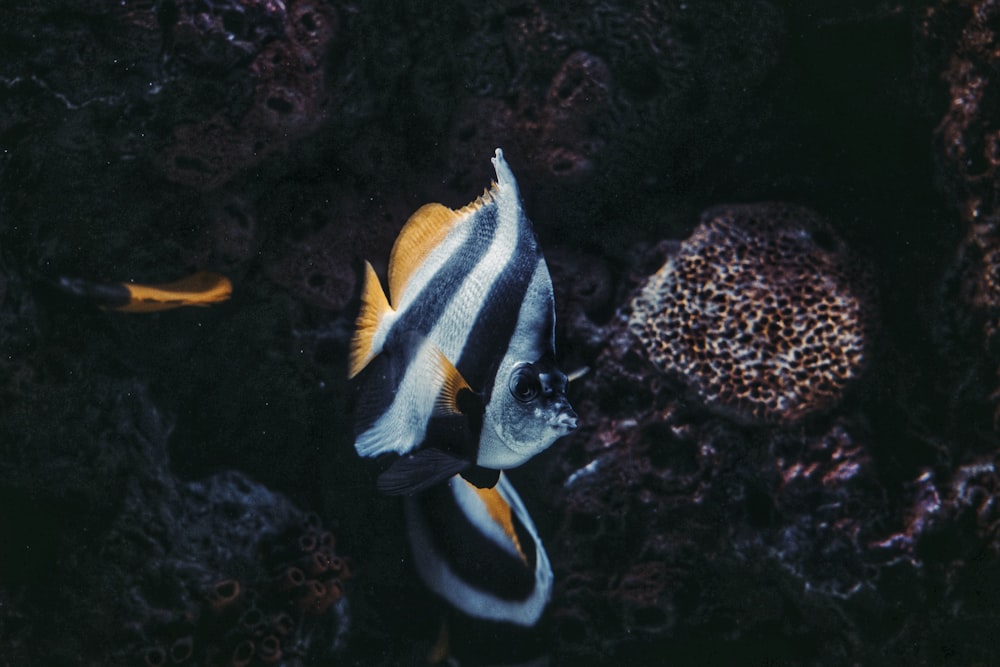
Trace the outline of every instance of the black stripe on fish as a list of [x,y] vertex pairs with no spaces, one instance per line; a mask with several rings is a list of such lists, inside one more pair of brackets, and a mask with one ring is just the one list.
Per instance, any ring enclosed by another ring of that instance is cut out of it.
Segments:
[[[465,241],[434,275],[426,283],[394,324],[385,345],[392,346],[398,332],[417,332],[428,335],[459,291],[466,276],[486,255],[495,236],[499,221],[496,204],[479,208],[471,215],[482,216],[482,220],[477,220]],[[475,387],[475,379],[464,376]]]
[[470,332],[456,366],[471,385],[483,393],[484,399],[488,402],[499,360],[507,351],[517,323],[518,316],[538,261],[538,251],[527,221],[521,218],[517,225],[517,238],[513,255],[491,286],[484,308],[480,312]]
[[357,377],[354,411],[354,433],[356,437],[368,430],[390,407],[396,396],[396,392],[406,370],[408,360],[412,357],[412,349],[402,344],[394,348],[384,350],[363,369]]

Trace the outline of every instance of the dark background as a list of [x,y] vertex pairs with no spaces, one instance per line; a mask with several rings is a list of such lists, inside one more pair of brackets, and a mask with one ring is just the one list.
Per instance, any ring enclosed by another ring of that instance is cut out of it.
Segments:
[[[585,426],[515,475],[553,559],[557,587],[541,642],[556,664],[993,664],[997,622],[997,415],[1000,315],[998,8],[986,1],[886,2],[349,2],[293,0],[44,1],[0,10],[0,665],[150,664],[157,646],[194,664],[225,662],[244,636],[239,619],[209,612],[212,586],[231,577],[260,592],[260,608],[287,604],[274,582],[314,512],[352,564],[345,601],[301,622],[282,664],[422,664],[442,613],[410,569],[399,506],[373,492],[373,469],[353,456],[345,362],[364,259],[383,272],[391,243],[410,212],[430,201],[462,206],[488,186],[493,148],[504,147],[552,270],[560,317],[558,348],[566,366],[595,369],[571,396]],[[709,205],[770,201],[804,205],[826,219],[865,271],[874,322],[867,368],[839,405],[795,424],[749,424],[704,410],[681,391],[667,387],[614,315],[663,259],[664,241],[685,239]],[[167,282],[199,268],[231,277],[234,297],[222,305],[141,316],[105,311],[55,288],[62,275],[98,281]],[[566,485],[571,473],[602,455],[603,467],[584,485]],[[795,461],[821,472],[788,482]],[[192,657],[169,650],[190,636]]]

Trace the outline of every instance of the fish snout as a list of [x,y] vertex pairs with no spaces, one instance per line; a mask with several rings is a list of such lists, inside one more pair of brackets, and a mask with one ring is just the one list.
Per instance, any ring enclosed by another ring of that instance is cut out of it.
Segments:
[[559,406],[558,412],[550,422],[554,427],[565,435],[575,430],[578,426],[578,416],[568,403],[564,402]]

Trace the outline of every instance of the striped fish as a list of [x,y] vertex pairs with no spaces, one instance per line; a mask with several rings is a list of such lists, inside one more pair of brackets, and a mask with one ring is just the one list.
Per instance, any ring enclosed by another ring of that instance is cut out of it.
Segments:
[[360,392],[356,410],[355,449],[364,458],[392,453],[400,457],[378,479],[379,490],[391,494],[413,493],[460,473],[480,486],[493,486],[501,469],[520,465],[576,427],[576,416],[565,397],[566,376],[555,365],[553,291],[550,276],[530,223],[521,206],[517,183],[499,148],[492,160],[497,178],[490,189],[472,203],[456,211],[439,204],[425,205],[410,217],[391,250],[388,271],[388,299],[370,263],[366,263],[366,277],[350,355],[349,377],[359,376]]
[[460,612],[475,618],[530,627],[538,623],[550,597],[553,577],[549,561],[536,529],[519,496],[506,475],[501,474],[494,488],[480,489],[457,475],[443,484],[406,499],[404,505],[415,568],[427,587]]

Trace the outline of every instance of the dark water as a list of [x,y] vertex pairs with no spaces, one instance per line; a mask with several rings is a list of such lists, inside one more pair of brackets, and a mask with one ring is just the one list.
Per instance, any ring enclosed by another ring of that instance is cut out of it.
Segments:
[[[595,2],[377,3],[177,0],[108,3],[77,0],[0,7],[0,665],[183,664],[425,665],[447,617],[453,654],[469,665],[541,656],[555,664],[992,664],[997,569],[996,512],[997,271],[995,10],[989,3]],[[400,501],[374,492],[379,464],[355,457],[346,359],[365,259],[384,277],[390,246],[408,216],[427,201],[462,207],[489,185],[494,148],[504,147],[551,270],[557,299],[557,349],[564,369],[591,368],[569,391],[582,428],[512,474],[553,564],[553,593],[546,617],[530,631],[465,618],[426,590],[413,566]],[[807,207],[832,230],[824,243],[843,247],[870,297],[866,363],[837,400],[797,421],[761,423],[709,404],[628,334],[620,317],[648,275],[698,227],[700,212],[720,204],[778,202]],[[103,283],[168,282],[200,269],[229,276],[235,289],[226,303],[146,314],[118,313],[57,288],[60,276]]]

